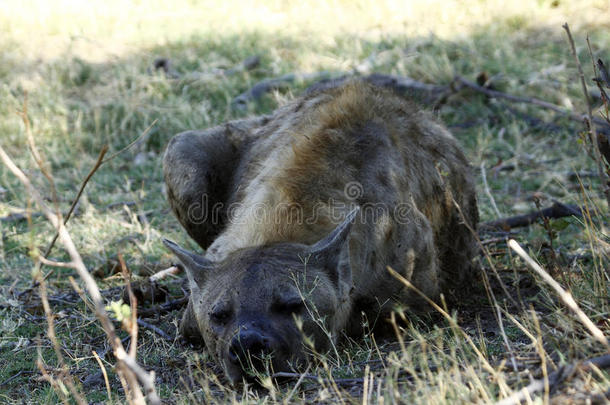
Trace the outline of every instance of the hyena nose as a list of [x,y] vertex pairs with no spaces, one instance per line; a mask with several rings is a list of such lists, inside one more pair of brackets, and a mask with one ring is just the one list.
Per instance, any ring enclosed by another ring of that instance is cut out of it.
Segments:
[[[240,364],[244,367],[256,359],[260,361],[272,351],[269,338],[256,331],[243,331],[236,335],[232,340],[228,351],[229,359],[236,364]],[[250,355],[250,361],[247,360]]]

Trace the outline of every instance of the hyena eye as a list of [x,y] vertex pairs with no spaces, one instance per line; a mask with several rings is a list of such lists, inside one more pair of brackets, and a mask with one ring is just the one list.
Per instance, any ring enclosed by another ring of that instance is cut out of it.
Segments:
[[276,312],[280,314],[290,315],[294,313],[299,314],[305,307],[304,303],[300,297],[294,297],[287,299],[279,299],[273,304],[272,309]]
[[227,323],[230,318],[232,314],[230,310],[226,308],[214,308],[210,314],[210,317],[211,321],[217,324],[223,324]]

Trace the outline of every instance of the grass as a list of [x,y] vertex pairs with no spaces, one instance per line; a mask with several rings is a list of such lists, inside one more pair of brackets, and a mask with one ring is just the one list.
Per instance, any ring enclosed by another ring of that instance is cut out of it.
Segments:
[[[168,266],[173,259],[160,242],[161,235],[195,248],[170,213],[164,195],[160,161],[164,146],[174,133],[189,129],[203,128],[240,116],[269,112],[284,100],[295,96],[310,83],[299,83],[236,112],[230,101],[259,80],[292,72],[347,72],[357,70],[409,76],[428,83],[449,83],[456,73],[471,79],[484,70],[498,89],[515,94],[535,96],[584,113],[585,105],[561,24],[570,22],[587,79],[593,76],[584,38],[589,33],[596,56],[610,61],[609,5],[607,1],[457,1],[431,2],[315,1],[306,6],[290,1],[251,2],[157,1],[125,3],[117,1],[90,2],[56,1],[0,2],[0,143],[48,197],[50,191],[27,151],[24,126],[16,113],[26,103],[35,138],[55,177],[61,210],[65,212],[105,143],[112,153],[122,149],[152,125],[142,142],[103,166],[90,182],[68,227],[89,268],[100,270],[99,284],[109,302],[120,298],[121,278],[110,275],[109,264],[121,251],[136,279]],[[412,318],[395,342],[377,342],[370,336],[338,346],[338,354],[320,354],[307,372],[320,378],[278,385],[266,380],[267,390],[228,385],[206,352],[187,347],[177,340],[167,341],[145,328],[140,329],[139,362],[156,371],[159,394],[170,403],[247,401],[252,402],[491,403],[559,365],[599,354],[604,350],[502,241],[486,244],[491,260],[481,259],[492,293],[503,311],[502,322],[518,370],[512,370],[510,355],[482,280],[477,292],[451,315],[483,354],[477,354],[458,330],[440,316]],[[466,90],[452,96],[438,113],[462,144],[477,171],[481,220],[491,220],[497,216],[483,188],[480,166],[485,167],[488,184],[501,215],[508,216],[535,209],[534,196],[548,206],[553,200],[604,207],[596,177],[571,178],[567,172],[591,172],[596,169],[577,137],[583,127],[546,110],[486,98]],[[31,221],[0,221],[0,403],[54,403],[62,396],[41,378],[36,366],[37,350],[51,372],[57,365],[37,293],[16,297],[30,285],[33,265],[28,253],[31,246],[45,249],[54,232],[40,216]],[[561,271],[559,279],[597,326],[608,334],[608,215],[592,219],[569,219],[553,222],[555,249]],[[102,354],[106,347],[102,329],[69,284],[70,270],[45,268],[59,342],[72,374],[90,402],[125,401],[109,355],[103,360],[110,377],[113,399],[109,401],[92,350]],[[583,402],[610,389],[608,372],[577,373],[554,396]],[[0,218],[27,209],[29,202],[20,184],[4,167],[0,167]],[[549,232],[539,223],[511,234],[545,267],[551,264]],[[179,74],[203,73],[198,79],[173,80],[149,70],[155,57],[168,57]],[[253,70],[224,77],[212,74],[218,69],[232,68],[251,55],[259,55],[262,63]],[[149,321],[175,337],[179,310]],[[180,296],[180,281],[168,281],[169,297]],[[50,256],[58,261],[68,258],[58,245]],[[362,62],[375,55],[367,69]],[[512,163],[513,170],[496,170]]]

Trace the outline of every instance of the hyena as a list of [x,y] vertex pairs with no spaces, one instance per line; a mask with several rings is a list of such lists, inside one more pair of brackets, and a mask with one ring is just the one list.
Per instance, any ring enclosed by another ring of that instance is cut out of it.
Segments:
[[178,134],[169,143],[164,158],[164,173],[169,202],[180,223],[205,252],[202,256],[165,241],[186,268],[191,294],[179,329],[186,338],[201,341],[223,366],[231,381],[239,381],[249,370],[270,367],[272,371],[285,371],[306,359],[302,336],[315,343],[314,350],[324,351],[341,336],[359,336],[366,329],[384,325],[397,305],[411,312],[425,309],[417,295],[387,272],[390,266],[431,299],[455,289],[472,274],[476,248],[473,232],[479,219],[471,169],[454,136],[432,117],[401,96],[355,78],[329,88],[318,89],[283,106],[270,115],[233,121],[202,132],[190,131]]

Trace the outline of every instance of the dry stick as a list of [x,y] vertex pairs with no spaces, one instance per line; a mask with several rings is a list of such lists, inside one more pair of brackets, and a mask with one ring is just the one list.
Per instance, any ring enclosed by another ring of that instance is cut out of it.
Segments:
[[124,152],[129,149],[133,146],[141,141],[144,136],[148,134],[151,129],[156,123],[159,120],[155,119],[137,138],[125,147],[118,151],[113,154],[101,162],[102,164],[107,162],[113,159]]
[[566,204],[555,202],[552,206],[541,210],[537,210],[526,214],[514,216],[486,222],[479,224],[479,230],[507,229],[528,226],[535,222],[540,218],[556,219],[571,216],[582,217],[583,209],[576,205]]
[[[69,234],[60,218],[51,211],[25,174],[18,168],[6,153],[0,146],[0,158],[10,171],[21,181],[49,221],[58,231],[60,240],[71,257],[73,267],[82,279],[94,305],[96,314],[113,348],[115,356],[119,362],[119,366],[123,365],[126,367],[121,367],[125,375],[134,375],[145,390],[148,401],[152,404],[162,404],[155,390],[154,383],[154,371],[148,372],[126,353],[117,335],[104,306],[103,298],[95,281],[88,271]],[[140,386],[136,386],[131,389],[140,390]]]
[[[95,164],[81,184],[81,186],[78,192],[71,205],[71,206],[64,219],[64,226],[68,222],[83,192],[87,184],[93,175],[102,164],[103,163],[103,159],[108,150],[108,145],[104,145],[100,151],[98,158]],[[46,259],[47,258],[54,246],[54,245],[59,235],[56,231],[56,233],[43,255]]]
[[161,337],[165,340],[169,341],[173,341],[173,338],[168,334],[164,331],[158,327],[138,318],[137,320],[137,324],[142,327],[150,330],[155,333]]
[[[579,369],[583,371],[586,371],[592,368],[606,369],[610,367],[610,356],[609,354],[592,358],[579,363],[561,367],[548,376],[548,383],[551,392],[555,390],[563,381],[570,377]],[[545,382],[542,380],[536,380],[512,395],[497,402],[495,405],[516,405],[528,399],[531,399],[531,395],[543,391],[545,388]]]
[[143,317],[151,317],[157,315],[164,314],[183,307],[188,303],[189,296],[185,296],[162,304],[161,304],[146,308],[140,309],[139,314]]
[[592,145],[597,166],[598,166],[598,173],[607,202],[607,209],[610,209],[610,188],[608,188],[608,184],[605,173],[602,168],[602,160],[601,153],[599,149],[597,131],[594,122],[591,104],[582,68],[576,52],[574,41],[567,23],[562,26],[567,34],[572,54],[574,58],[578,68],[581,83],[587,106],[587,112]]
[[[503,98],[512,101],[533,104],[556,112],[566,116],[575,121],[582,122],[585,116],[578,114],[556,105],[543,100],[532,97],[517,96],[483,87],[456,74],[455,79],[456,81],[471,89],[491,97]],[[595,120],[593,121],[601,125],[605,125],[606,123],[600,120]]]
[[610,350],[610,345],[607,339],[603,333],[587,316],[580,308],[573,298],[571,294],[563,289],[560,284],[556,281],[539,265],[528,255],[514,239],[510,239],[508,242],[508,246],[516,252],[526,263],[531,268],[542,277],[542,279],[552,287],[557,293],[566,306],[572,310],[577,316],[580,321],[600,343],[604,345],[607,350]]
[[101,360],[99,356],[95,350],[93,350],[92,353],[94,356],[98,364],[99,365],[103,375],[106,387],[109,401],[112,401],[111,390],[107,373],[106,369]]
[[153,282],[161,280],[171,275],[176,275],[180,274],[183,270],[179,267],[181,266],[175,266],[175,265],[160,271],[154,274],[149,277],[149,281]]

